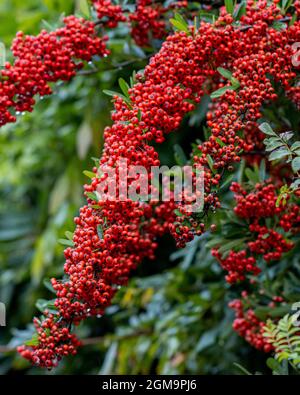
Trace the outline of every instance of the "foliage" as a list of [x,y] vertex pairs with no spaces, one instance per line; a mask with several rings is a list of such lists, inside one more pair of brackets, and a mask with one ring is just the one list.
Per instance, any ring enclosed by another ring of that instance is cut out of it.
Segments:
[[[293,193],[299,186],[299,113],[280,91],[277,103],[265,105],[262,109],[263,118],[260,130],[267,135],[265,141],[267,155],[261,162],[246,157],[225,174],[220,194],[222,205],[219,211],[207,214],[205,219],[212,227],[210,232],[196,238],[183,249],[174,253],[175,245],[170,237],[161,238],[156,261],[146,261],[135,272],[128,285],[120,288],[113,304],[100,319],[90,319],[76,330],[84,342],[75,361],[67,359],[50,374],[88,374],[92,373],[111,374],[212,374],[260,372],[264,374],[299,374],[299,329],[293,326],[292,304],[299,301],[300,287],[300,248],[298,235],[289,236],[295,244],[295,248],[275,264],[266,265],[261,259],[259,265],[263,272],[249,284],[237,284],[231,288],[224,280],[224,272],[209,250],[217,245],[225,256],[232,250],[236,251],[249,240],[249,232],[241,233],[246,221],[240,220],[233,214],[234,202],[229,187],[232,181],[243,183],[250,189],[269,178],[274,171],[274,163],[279,168],[287,166],[295,172],[291,183],[289,173],[282,173],[283,184],[277,204],[285,204],[287,200],[297,201]],[[161,40],[154,40],[149,47],[140,49],[129,36],[129,28],[122,25],[109,32],[112,55],[104,60],[95,59],[71,82],[55,87],[55,94],[39,102],[33,113],[20,117],[16,125],[8,125],[0,130],[0,300],[7,305],[8,327],[0,329],[0,353],[5,344],[4,354],[0,355],[0,373],[49,374],[28,364],[12,351],[26,340],[35,345],[36,340],[32,326],[27,325],[38,309],[50,308],[53,296],[49,281],[43,279],[63,275],[63,247],[57,240],[70,244],[74,227],[72,219],[83,202],[82,186],[92,176],[89,170],[102,152],[104,127],[110,123],[109,111],[113,109],[108,95],[121,97],[130,105],[127,81],[134,80],[135,72],[144,68],[147,60],[161,45]],[[34,35],[39,31],[44,18],[53,27],[63,13],[83,12],[81,2],[55,0],[31,1],[5,0],[0,5],[0,37],[8,46],[18,29]],[[204,118],[212,99],[222,97],[227,90],[238,91],[241,83],[231,75],[233,71],[219,68],[219,74],[231,85],[225,86],[204,97],[195,110],[185,118],[179,132],[170,136],[163,146],[157,147],[162,164],[186,164],[191,145],[196,151],[200,141],[206,141],[210,133]],[[259,319],[267,321],[265,335],[275,347],[275,358],[270,358],[249,345],[232,330],[233,313],[227,304],[244,290],[258,294],[249,301]],[[213,21],[217,12],[214,8],[208,13],[199,1],[188,5],[199,19]],[[237,24],[245,11],[245,2],[226,1],[226,8]],[[177,13],[171,21],[175,29],[190,34],[193,21]],[[274,295],[283,296],[285,303],[281,309],[268,305]],[[289,4],[281,1],[283,13],[287,12]],[[196,133],[199,140],[194,142]]]
[[275,324],[271,321],[268,321],[265,330],[265,335],[268,339],[275,349],[275,358],[280,363],[285,360],[289,361],[295,369],[299,368],[300,362],[300,334],[299,323],[295,314],[291,316],[287,314]]

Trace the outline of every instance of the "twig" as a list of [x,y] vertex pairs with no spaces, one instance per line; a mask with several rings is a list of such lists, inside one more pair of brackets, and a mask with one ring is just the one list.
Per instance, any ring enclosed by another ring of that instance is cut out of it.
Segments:
[[[146,330],[142,331],[139,331],[127,334],[128,335],[118,336],[112,336],[111,341],[119,341],[133,338],[144,335],[151,334],[151,330]],[[82,346],[96,345],[102,343],[108,339],[109,339],[109,334],[108,336],[104,336],[88,338],[81,340]],[[3,353],[7,353],[16,352],[16,348],[14,347],[10,347],[6,345],[0,345],[0,354]]]

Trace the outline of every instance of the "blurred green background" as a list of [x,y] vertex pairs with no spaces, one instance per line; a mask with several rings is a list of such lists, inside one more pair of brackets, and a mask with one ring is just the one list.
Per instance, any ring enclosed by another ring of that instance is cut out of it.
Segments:
[[[134,70],[143,69],[152,50],[143,51],[134,45],[128,34],[127,28],[123,26],[110,33],[109,47],[112,52],[111,56],[101,61],[97,59],[71,82],[56,85],[52,96],[39,100],[33,113],[19,116],[17,123],[0,129],[0,299],[7,307],[7,326],[0,331],[0,365],[0,374],[22,373],[33,374],[150,373],[173,374],[182,373],[219,374],[239,372],[233,363],[241,363],[249,369],[265,369],[263,357],[244,342],[231,329],[233,313],[226,308],[230,295],[219,266],[205,247],[205,238],[197,239],[185,250],[175,252],[174,242],[167,236],[161,242],[155,262],[144,262],[134,274],[129,286],[121,289],[105,316],[100,319],[90,319],[76,330],[85,343],[75,358],[66,358],[57,369],[50,372],[31,367],[13,352],[1,346],[12,348],[31,336],[31,318],[37,313],[36,300],[53,297],[44,284],[44,279],[63,274],[63,247],[57,243],[57,238],[63,238],[65,231],[74,229],[73,220],[83,202],[82,185],[88,181],[82,172],[94,165],[92,157],[100,157],[103,128],[110,123],[111,100],[102,93],[104,89],[118,90],[117,81],[120,76],[127,80]],[[63,13],[84,12],[84,2],[69,0],[2,0],[0,6],[0,39],[8,48],[18,29],[35,35],[42,27],[55,28]],[[173,145],[178,142],[188,154],[195,131],[200,135],[199,127],[204,115],[201,109],[183,124],[184,133],[175,133],[160,149],[162,163],[174,163]]]

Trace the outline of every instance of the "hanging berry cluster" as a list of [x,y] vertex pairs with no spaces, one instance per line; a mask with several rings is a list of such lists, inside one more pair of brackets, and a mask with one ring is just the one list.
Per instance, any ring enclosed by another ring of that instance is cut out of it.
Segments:
[[[296,20],[292,26],[285,25],[285,29],[276,30],[272,24],[283,17],[275,4],[268,5],[266,1],[251,1],[247,3],[246,13],[238,25],[232,24],[233,18],[223,10],[214,25],[202,21],[198,30],[189,26],[189,33],[182,31],[168,37],[160,50],[151,60],[144,73],[136,75],[137,83],[128,91],[129,99],[114,96],[113,125],[104,131],[105,145],[99,168],[94,169],[95,176],[90,185],[84,186],[88,204],[81,209],[79,217],[75,219],[76,228],[73,239],[74,247],[65,249],[66,264],[64,268],[68,279],[60,281],[53,279],[52,284],[57,296],[55,303],[57,314],[54,318],[55,334],[51,342],[43,340],[48,334],[41,323],[37,344],[22,346],[19,350],[24,357],[41,366],[54,367],[61,357],[63,344],[67,345],[64,354],[74,353],[74,340],[64,330],[74,324],[78,324],[87,317],[101,315],[120,285],[126,284],[130,273],[146,256],[153,258],[157,243],[157,237],[170,230],[180,247],[193,238],[194,234],[202,234],[205,225],[192,214],[184,213],[184,220],[173,213],[177,206],[173,201],[164,203],[131,201],[103,201],[98,198],[97,187],[105,181],[110,183],[106,167],[117,167],[119,159],[126,159],[129,165],[142,166],[149,170],[160,163],[157,153],[150,142],[162,143],[168,134],[178,128],[185,115],[194,110],[204,94],[210,94],[217,89],[223,89],[223,94],[215,95],[213,108],[207,115],[207,124],[211,131],[211,137],[198,147],[192,158],[192,163],[202,165],[205,170],[205,210],[214,210],[221,205],[216,194],[224,170],[240,159],[240,154],[253,150],[261,105],[277,98],[271,79],[281,84],[289,96],[293,90],[296,74],[291,61],[293,43],[300,40],[300,23]],[[253,222],[253,232],[263,236],[258,242],[247,246],[256,253],[262,253],[269,261],[292,246],[271,232],[265,238],[266,230],[254,217]],[[257,204],[255,198],[246,198],[241,190],[241,197],[248,203],[245,211],[242,207],[244,203],[238,202],[237,215],[250,217],[252,204]],[[297,213],[284,212],[280,219],[286,224]],[[229,80],[219,73],[219,67],[231,71]],[[269,200],[273,202],[274,192],[268,189]],[[244,263],[250,266],[252,271],[253,261]],[[273,250],[281,244],[281,251]],[[250,317],[253,325],[257,323]],[[123,181],[120,175],[117,181]],[[283,215],[288,215],[287,222]],[[235,269],[235,273],[242,274]]]
[[[213,249],[212,253],[219,261],[221,265],[228,273],[226,279],[229,283],[233,283],[244,280],[247,273],[254,275],[258,275],[261,271],[258,262],[261,256],[268,263],[274,261],[278,261],[284,253],[290,251],[293,247],[293,243],[285,239],[292,235],[300,232],[300,209],[298,204],[288,202],[277,204],[278,196],[274,185],[269,181],[268,183],[255,185],[255,190],[248,193],[242,186],[237,183],[232,183],[231,190],[235,193],[236,207],[233,209],[237,217],[246,220],[244,234],[250,234],[244,248],[238,251],[230,250],[225,257],[220,253],[218,249]],[[284,238],[282,231],[287,233]]]
[[137,0],[136,4],[136,8],[135,12],[129,15],[129,19],[131,23],[132,27],[131,34],[135,41],[139,46],[148,46],[150,42],[150,38],[153,39],[162,39],[166,36],[166,32],[167,28],[165,14],[169,11],[175,8],[182,8],[187,7],[187,1],[176,1],[172,3],[171,2],[169,6],[165,6],[157,1],[157,3],[150,0]]
[[74,16],[64,17],[64,27],[58,29],[52,32],[48,32],[44,30],[37,36],[25,36],[22,32],[18,33],[12,45],[11,49],[15,59],[14,64],[6,63],[4,70],[1,71],[0,88],[1,97],[0,108],[0,126],[10,122],[16,122],[16,114],[27,111],[32,111],[35,103],[34,95],[38,95],[43,96],[51,94],[51,89],[49,83],[61,80],[66,81],[70,80],[83,65],[82,61],[90,61],[94,55],[104,56],[108,54],[105,44],[106,38],[98,38],[94,23]]
[[[250,344],[257,349],[268,353],[272,351],[273,347],[268,340],[264,335],[264,328],[266,324],[266,319],[260,319],[255,312],[253,308],[253,295],[249,295],[246,291],[243,291],[241,299],[235,299],[229,303],[229,307],[234,310],[235,314],[235,318],[233,324],[233,329]],[[283,305],[283,298],[279,296],[274,296],[267,304],[268,307],[273,308],[279,305]]]

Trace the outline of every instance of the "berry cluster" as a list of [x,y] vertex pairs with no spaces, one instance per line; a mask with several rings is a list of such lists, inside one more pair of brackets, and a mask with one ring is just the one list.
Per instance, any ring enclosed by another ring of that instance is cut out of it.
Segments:
[[136,4],[136,8],[135,12],[129,15],[129,19],[131,23],[132,27],[131,34],[134,39],[139,46],[145,46],[149,45],[150,38],[155,39],[163,39],[166,35],[166,27],[165,14],[171,9],[178,8],[187,7],[187,1],[176,1],[172,3],[166,7],[162,4],[158,2],[154,2],[153,0],[137,0]]
[[15,122],[16,118],[15,113],[28,111],[32,111],[35,101],[34,96],[37,95],[43,96],[48,95],[52,92],[49,83],[60,80],[69,81],[83,65],[81,61],[90,61],[94,55],[104,56],[108,53],[105,46],[106,38],[99,38],[97,36],[94,24],[81,18],[77,18],[73,16],[69,16],[64,19],[64,27],[58,29],[52,32],[42,31],[37,37],[29,36],[25,36],[22,32],[18,33],[14,41],[11,49],[15,59],[14,64],[6,63],[5,68],[1,73],[0,88],[1,99],[0,104],[0,126],[10,122]]
[[252,308],[244,308],[247,303],[247,295],[244,291],[242,300],[238,299],[234,300],[229,303],[229,307],[235,311],[235,318],[233,324],[233,329],[250,344],[257,349],[263,351],[267,353],[272,351],[273,347],[264,336],[264,327],[266,324],[266,322],[259,319]]
[[[272,24],[282,17],[275,3],[248,0],[246,14],[241,18],[240,25],[232,25],[233,18],[223,12],[213,25],[202,21],[198,30],[190,26],[190,34],[179,32],[168,37],[160,50],[150,61],[143,74],[136,74],[137,83],[129,91],[129,98],[124,100],[118,96],[114,97],[113,125],[104,130],[105,145],[98,169],[94,168],[95,176],[90,185],[84,186],[88,204],[81,210],[79,218],[75,219],[74,247],[65,250],[66,261],[65,269],[68,279],[60,281],[51,280],[57,295],[55,304],[58,310],[57,321],[57,333],[89,316],[102,314],[105,307],[109,305],[118,286],[125,284],[131,271],[146,257],[153,258],[157,243],[157,237],[170,230],[180,247],[193,238],[194,234],[201,234],[205,229],[204,225],[196,215],[186,213],[184,218],[173,213],[178,206],[173,200],[159,204],[155,202],[124,201],[117,198],[112,201],[100,199],[96,189],[106,181],[108,185],[113,182],[108,175],[107,166],[116,167],[120,159],[127,159],[128,165],[143,166],[151,172],[151,166],[158,166],[160,162],[157,153],[150,142],[162,143],[168,134],[178,128],[185,115],[196,108],[204,94],[209,94],[217,88],[228,87],[226,93],[215,99],[212,109],[207,115],[207,124],[211,131],[210,139],[198,146],[192,157],[192,164],[204,166],[205,193],[204,200],[205,210],[218,208],[220,204],[217,195],[217,189],[221,181],[223,172],[234,162],[239,162],[241,153],[253,149],[258,120],[261,116],[260,109],[263,104],[277,98],[270,77],[280,83],[288,93],[293,89],[296,75],[291,62],[292,44],[300,38],[300,25],[298,21],[282,30],[275,29]],[[245,215],[239,201],[237,211],[251,220],[257,234],[264,234],[257,244],[253,244],[251,248],[256,251],[264,250],[266,242],[268,250],[262,253],[283,252],[292,246],[283,240],[274,238],[274,233],[267,234],[264,227],[252,215],[252,199],[246,199]],[[233,91],[218,71],[218,66],[230,70],[238,86]],[[33,361],[45,344],[40,342],[38,346],[21,348],[24,356]],[[253,270],[253,260],[249,260],[245,255],[241,260]],[[298,221],[294,217],[282,218],[285,223]],[[48,364],[57,360],[55,349]],[[272,192],[268,190],[269,200],[273,202]],[[241,271],[234,268],[233,272],[241,276]],[[116,182],[125,181],[120,174]],[[237,194],[245,197],[242,191]],[[129,185],[133,180],[127,179]],[[234,255],[230,257],[235,262]]]
[[45,318],[42,323],[36,318],[34,319],[34,323],[37,333],[37,337],[31,340],[31,347],[36,350],[33,354],[26,346],[21,346],[17,349],[23,357],[29,360],[34,364],[50,369],[56,366],[63,356],[75,355],[77,351],[76,351],[80,343],[74,335],[70,333],[70,330],[66,326],[61,329],[53,314],[45,313]]
[[115,5],[109,0],[93,0],[93,6],[97,14],[97,16],[99,20],[105,27],[110,28],[115,28],[118,24],[120,22],[125,22],[127,19],[125,15],[123,13],[122,7],[119,5]]
[[[300,210],[297,204],[291,203],[276,205],[278,196],[274,185],[270,183],[256,185],[255,191],[249,193],[237,183],[232,183],[231,190],[235,192],[236,207],[234,209],[235,214],[240,218],[247,220],[247,226],[251,236],[244,249],[237,252],[231,250],[227,256],[223,257],[221,253],[217,249],[213,249],[212,253],[219,261],[222,266],[228,273],[226,280],[230,283],[245,280],[245,276],[248,272],[254,275],[260,274],[261,270],[257,265],[260,255],[267,262],[280,259],[283,253],[290,251],[293,247],[293,243],[285,239],[281,233],[282,229],[287,232],[290,231],[295,233],[299,231],[300,217]],[[272,219],[272,225],[266,225],[266,219]],[[247,234],[247,229],[244,233]]]

